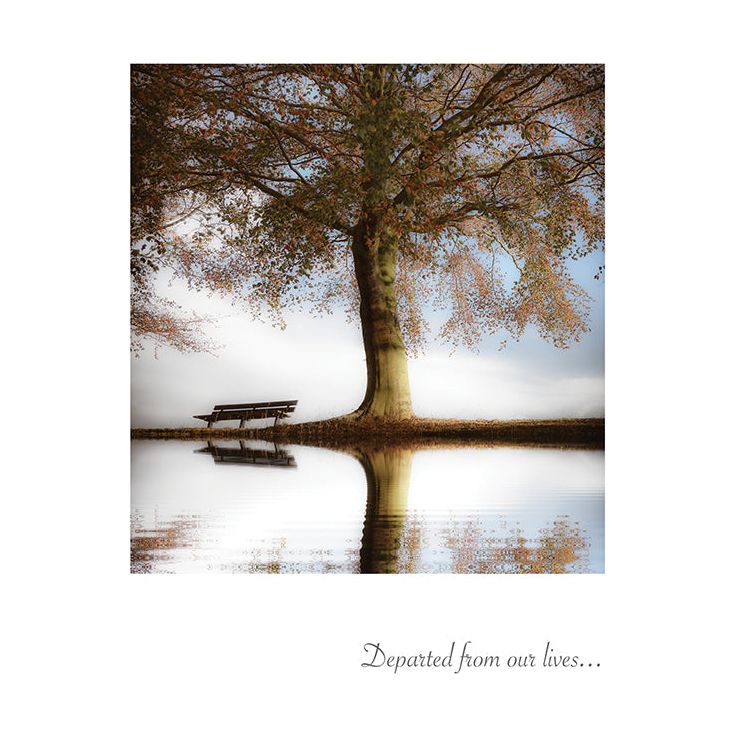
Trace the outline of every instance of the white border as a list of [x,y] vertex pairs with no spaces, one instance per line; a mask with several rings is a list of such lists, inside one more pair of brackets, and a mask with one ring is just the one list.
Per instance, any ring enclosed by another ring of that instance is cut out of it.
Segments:
[[[728,451],[717,420],[728,416],[732,365],[724,359],[731,326],[717,322],[728,310],[733,254],[723,216],[730,183],[731,80],[725,76],[728,26],[718,4],[619,3],[615,11],[580,2],[439,5],[377,3],[279,3],[257,8],[241,2],[130,2],[116,6],[77,2],[11,7],[6,29],[4,138],[8,155],[3,304],[6,323],[5,497],[5,562],[10,562],[4,607],[9,733],[306,733],[489,732],[512,728],[519,733],[722,733],[730,646],[725,627],[727,579],[717,577],[729,518]],[[129,62],[214,60],[239,60],[606,61],[608,110],[607,397],[607,572],[604,576],[538,577],[318,577],[132,576],[128,574],[127,91]],[[592,670],[475,673],[454,677],[440,670],[394,674],[360,669],[363,642],[377,640],[393,649],[440,648],[470,638],[482,651],[517,653],[551,642],[602,665]]]

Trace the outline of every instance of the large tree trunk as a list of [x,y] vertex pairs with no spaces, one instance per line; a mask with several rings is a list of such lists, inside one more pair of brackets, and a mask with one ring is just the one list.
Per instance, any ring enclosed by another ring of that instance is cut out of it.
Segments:
[[397,241],[390,233],[382,232],[369,221],[364,221],[356,230],[353,240],[353,253],[357,280],[360,296],[360,314],[366,359],[367,379],[365,398],[356,412],[359,417],[367,417],[400,419],[413,417],[406,350],[399,325],[395,292]]

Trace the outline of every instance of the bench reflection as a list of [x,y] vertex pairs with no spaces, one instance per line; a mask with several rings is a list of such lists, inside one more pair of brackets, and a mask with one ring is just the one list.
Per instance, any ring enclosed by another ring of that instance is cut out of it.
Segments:
[[217,445],[209,441],[206,447],[193,451],[196,453],[211,454],[215,463],[284,467],[297,467],[294,457],[282,448],[275,444],[273,450],[250,447],[240,440],[237,447]]

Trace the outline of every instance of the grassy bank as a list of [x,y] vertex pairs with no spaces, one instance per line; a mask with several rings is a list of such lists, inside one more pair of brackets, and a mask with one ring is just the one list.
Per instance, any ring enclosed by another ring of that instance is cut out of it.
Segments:
[[300,444],[333,447],[358,444],[391,445],[435,444],[439,445],[486,444],[523,444],[604,447],[605,419],[503,420],[414,419],[397,421],[357,421],[348,416],[329,420],[254,429],[220,428],[132,429],[132,439],[174,439],[197,440],[230,439],[255,439],[271,441],[282,444]]

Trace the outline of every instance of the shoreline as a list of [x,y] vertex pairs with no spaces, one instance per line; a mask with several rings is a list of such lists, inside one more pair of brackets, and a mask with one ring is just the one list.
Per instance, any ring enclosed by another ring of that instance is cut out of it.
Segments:
[[184,427],[180,428],[132,428],[131,439],[166,439],[189,440],[237,439],[265,440],[280,444],[297,444],[327,447],[342,447],[356,445],[392,446],[505,444],[550,445],[603,449],[605,442],[605,418],[534,420],[472,420],[419,418],[383,421],[367,420],[358,421],[348,416],[333,419],[295,424],[284,423],[275,427],[247,428]]

